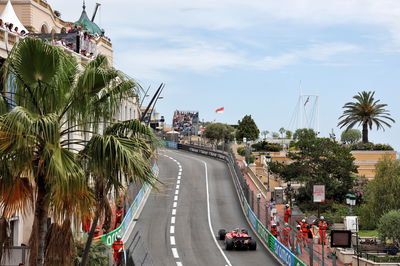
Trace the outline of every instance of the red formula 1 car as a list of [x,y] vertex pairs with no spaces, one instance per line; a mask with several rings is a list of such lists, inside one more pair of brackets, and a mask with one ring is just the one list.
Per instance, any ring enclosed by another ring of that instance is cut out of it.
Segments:
[[218,236],[219,240],[224,240],[226,250],[241,249],[243,249],[256,250],[257,244],[257,242],[249,236],[248,231],[245,229],[240,230],[238,229],[228,232],[227,233],[225,229],[221,229],[220,231],[219,229]]

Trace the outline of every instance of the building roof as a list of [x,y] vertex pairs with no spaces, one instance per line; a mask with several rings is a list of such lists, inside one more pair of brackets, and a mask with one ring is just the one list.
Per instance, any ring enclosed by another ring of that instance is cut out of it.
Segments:
[[94,34],[96,33],[102,36],[103,32],[98,25],[90,20],[86,12],[86,6],[84,1],[83,6],[83,8],[82,13],[78,21],[75,22],[75,26],[76,25],[87,31],[88,31],[89,34]]
[[18,27],[19,31],[19,32],[23,30],[27,33],[28,33],[28,31],[23,25],[20,21],[15,12],[10,0],[8,0],[7,4],[5,8],[0,16],[0,19],[2,19],[4,23],[12,23],[14,27]]

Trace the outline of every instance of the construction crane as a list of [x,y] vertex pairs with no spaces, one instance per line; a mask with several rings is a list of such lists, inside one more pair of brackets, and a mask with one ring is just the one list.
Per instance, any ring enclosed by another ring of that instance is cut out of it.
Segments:
[[91,20],[93,23],[96,16],[98,9],[101,5],[100,3],[96,3],[96,6]]

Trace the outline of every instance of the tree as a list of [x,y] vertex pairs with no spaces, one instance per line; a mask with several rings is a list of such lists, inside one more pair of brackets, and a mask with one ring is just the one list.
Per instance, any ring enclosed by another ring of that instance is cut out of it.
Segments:
[[302,128],[304,129],[297,129],[294,134],[293,137],[294,140],[298,140],[303,139],[301,140],[308,139],[315,139],[317,135],[317,133],[312,129],[306,128]]
[[317,138],[314,130],[302,129],[295,132],[296,140],[294,144],[299,150],[296,152],[290,152],[287,157],[294,161],[287,165],[283,163],[275,162],[270,163],[270,168],[272,172],[279,174],[281,178],[287,182],[294,181],[300,182],[304,184],[299,191],[299,195],[297,199],[304,202],[311,202],[313,185],[319,184],[326,186],[326,199],[330,199],[338,202],[342,202],[348,192],[352,189],[354,182],[354,178],[352,173],[357,172],[357,168],[354,164],[354,159],[351,154],[349,148],[340,145],[328,138]]
[[233,140],[234,138],[234,133],[233,135],[234,129],[230,126],[226,124],[218,123],[212,123],[207,126],[204,132],[204,136],[217,146],[222,140],[225,144],[226,143]]
[[391,210],[383,215],[379,220],[378,227],[378,231],[380,238],[384,240],[385,241],[388,239],[392,240],[392,241],[397,247],[400,243],[400,210]]
[[286,133],[286,137],[287,139],[291,139],[293,136],[293,132],[289,130],[287,130]]
[[361,136],[362,136],[360,131],[356,129],[350,129],[342,132],[341,137],[341,141],[346,144],[353,144],[358,142],[361,138]]
[[285,133],[286,133],[286,131],[282,126],[279,130],[280,135],[281,133],[281,138],[283,138]]
[[252,118],[251,115],[245,115],[241,121],[238,121],[238,127],[236,133],[236,140],[241,141],[244,137],[248,140],[256,140],[258,137],[260,132],[255,122]]
[[341,128],[346,127],[346,131],[352,128],[356,125],[362,125],[362,141],[365,143],[369,142],[368,137],[368,129],[372,130],[374,124],[378,130],[380,129],[384,130],[384,126],[391,127],[390,122],[394,123],[396,121],[390,117],[390,112],[384,108],[388,105],[386,104],[379,104],[380,100],[375,100],[374,96],[375,92],[370,92],[363,91],[357,95],[353,97],[356,101],[346,103],[343,107],[344,110],[343,115],[340,116],[338,126]]
[[391,160],[386,158],[376,164],[376,171],[375,178],[367,184],[366,191],[364,197],[366,203],[363,207],[367,210],[363,214],[362,220],[372,222],[372,224],[376,226],[382,215],[392,210],[396,210],[400,209],[400,201],[398,200],[400,197],[400,160]]
[[275,138],[279,138],[279,133],[276,132],[272,132],[272,137]]
[[261,132],[262,135],[265,140],[270,132],[267,130],[265,130]]
[[93,177],[95,185],[94,187],[96,200],[94,217],[88,237],[82,259],[81,266],[83,266],[87,264],[91,244],[97,224],[101,216],[108,208],[108,202],[107,195],[113,191],[117,196],[123,189],[123,184],[133,182],[142,182],[154,185],[155,179],[151,172],[150,158],[153,154],[155,140],[151,129],[141,123],[137,120],[130,120],[119,123],[110,125],[105,131],[103,135],[95,134],[86,145],[82,153],[84,160],[83,165],[87,166],[86,171]]
[[[30,265],[45,265],[45,253],[71,255],[72,251],[67,248],[71,242],[56,245],[53,250],[46,250],[46,234],[50,242],[63,239],[73,241],[69,233],[71,229],[70,223],[79,226],[82,216],[92,212],[95,200],[94,189],[88,186],[96,175],[86,175],[92,169],[86,167],[96,164],[99,169],[113,167],[121,169],[117,163],[124,160],[132,164],[131,168],[137,168],[135,179],[148,182],[150,163],[146,161],[147,149],[142,140],[137,140],[142,146],[132,144],[133,140],[120,140],[120,136],[102,135],[100,126],[111,119],[124,99],[136,97],[138,85],[119,71],[109,66],[105,56],[98,56],[80,70],[75,58],[66,54],[62,49],[47,44],[39,39],[27,38],[16,44],[3,66],[5,80],[0,99],[0,110],[6,111],[0,115],[0,204],[3,208],[3,217],[9,217],[15,213],[23,213],[34,209],[34,220],[29,243],[30,251]],[[100,139],[104,139],[102,148],[110,153],[109,157],[116,160],[99,165],[98,158],[88,153],[79,153],[81,147],[85,147],[89,143],[100,143]],[[48,233],[47,220],[50,215],[60,227],[56,227]],[[75,137],[82,134],[88,135],[89,140]],[[51,236],[52,232],[65,234],[56,238]],[[114,143],[114,150],[105,148]]]

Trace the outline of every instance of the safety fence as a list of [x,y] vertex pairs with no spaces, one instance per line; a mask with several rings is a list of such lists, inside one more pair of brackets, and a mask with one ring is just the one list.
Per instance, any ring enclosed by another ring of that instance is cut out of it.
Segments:
[[203,148],[198,146],[194,146],[183,144],[178,144],[176,148],[183,150],[199,154],[226,161],[231,169],[234,171],[233,180],[239,195],[240,202],[252,228],[258,234],[262,241],[268,248],[280,261],[283,265],[292,266],[304,266],[308,265],[302,261],[290,250],[274,237],[258,218],[248,203],[249,195],[249,189],[244,177],[243,176],[232,152],[222,152]]
[[[124,218],[120,226],[112,231],[106,234],[104,234],[94,239],[100,239],[105,245],[110,246],[115,242],[117,235],[124,235],[133,220],[136,213],[144,197],[144,196],[149,189],[151,189],[150,185],[149,185],[145,183],[139,191],[135,198],[135,199],[131,205],[126,213]],[[158,167],[155,163],[152,170],[155,175],[157,175],[158,171]]]

